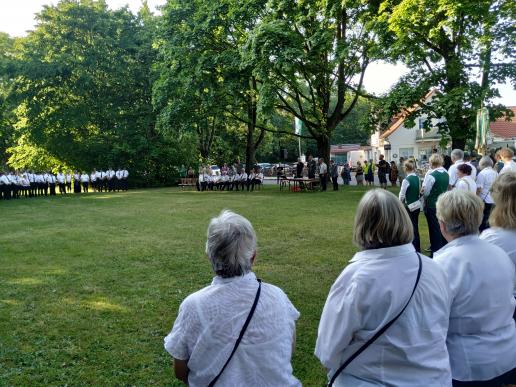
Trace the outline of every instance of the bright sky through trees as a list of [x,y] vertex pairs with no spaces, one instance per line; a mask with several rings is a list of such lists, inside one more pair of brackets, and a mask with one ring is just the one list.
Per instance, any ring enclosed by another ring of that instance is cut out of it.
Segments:
[[[5,32],[12,36],[24,36],[27,30],[33,29],[35,25],[35,21],[34,14],[40,12],[44,5],[55,5],[59,0],[0,0],[0,31]],[[385,93],[404,73],[405,69],[403,65],[395,65],[383,63],[372,63],[369,67],[366,73],[364,84],[365,88],[370,92],[377,94]],[[516,106],[516,92],[510,84],[499,85],[499,90],[501,94],[502,98],[493,101],[510,106]],[[142,3],[142,0],[106,0],[111,9],[116,9],[128,5],[133,12],[137,12]],[[166,0],[147,0],[150,10],[155,11],[157,7],[166,3]]]

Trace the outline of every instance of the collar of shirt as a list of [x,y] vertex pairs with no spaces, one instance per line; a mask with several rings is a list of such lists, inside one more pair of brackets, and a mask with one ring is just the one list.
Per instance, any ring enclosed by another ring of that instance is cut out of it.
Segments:
[[475,235],[468,235],[459,237],[449,242],[443,247],[441,249],[434,253],[435,257],[447,251],[448,249],[463,245],[467,245],[476,240],[478,240],[478,234],[473,234]]
[[228,278],[224,278],[220,276],[218,276],[214,277],[212,281],[212,285],[221,285],[230,283],[238,281],[242,281],[247,280],[247,281],[251,280],[255,280],[256,282],[256,275],[252,272],[248,272],[248,273],[242,276],[237,276]]
[[362,260],[374,259],[391,258],[394,256],[399,256],[413,254],[415,250],[414,246],[410,243],[403,245],[383,248],[375,249],[370,249],[361,251],[355,254],[353,258],[350,261],[350,263]]
[[461,159],[456,161],[455,160],[454,165],[459,165],[464,163],[463,159]]

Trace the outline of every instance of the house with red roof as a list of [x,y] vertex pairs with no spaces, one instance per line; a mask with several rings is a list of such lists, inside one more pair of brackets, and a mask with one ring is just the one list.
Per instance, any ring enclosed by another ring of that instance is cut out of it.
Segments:
[[[371,149],[367,157],[377,161],[380,154],[384,154],[386,160],[391,161],[391,160],[398,161],[400,157],[408,158],[413,157],[421,161],[426,161],[432,153],[433,149],[445,150],[451,146],[451,140],[443,149],[441,144],[441,135],[438,133],[437,124],[445,119],[443,118],[439,120],[432,118],[429,124],[430,130],[425,132],[424,126],[425,122],[428,118],[424,113],[415,118],[415,124],[409,127],[406,123],[406,117],[411,113],[420,109],[416,104],[405,112],[394,117],[388,129],[382,132],[378,131],[372,134],[370,141]],[[505,117],[501,117],[495,121],[490,123],[491,139],[489,147],[494,149],[507,146],[516,146],[516,117],[512,121],[507,121]],[[436,94],[436,90],[432,90],[421,100],[426,104],[430,103],[432,99]],[[516,107],[510,107],[513,111],[516,115]]]

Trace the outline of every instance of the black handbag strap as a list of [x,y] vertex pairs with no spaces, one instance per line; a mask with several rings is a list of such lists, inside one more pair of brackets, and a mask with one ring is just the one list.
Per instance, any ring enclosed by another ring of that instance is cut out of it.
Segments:
[[391,326],[392,326],[403,313],[409,304],[415,292],[419,282],[422,270],[422,261],[420,255],[416,253],[418,257],[419,262],[419,266],[416,280],[411,294],[407,302],[401,311],[391,320],[379,330],[365,343],[344,362],[333,375],[327,387],[331,387],[337,378],[340,374],[349,364],[372,344]]
[[257,306],[261,291],[261,279],[257,279],[259,285],[256,294],[253,304],[245,322],[237,339],[234,346],[232,351],[229,357],[220,371],[214,379],[209,383],[208,387],[213,387],[216,383],[219,378],[222,374],[232,358],[238,347],[248,326]]

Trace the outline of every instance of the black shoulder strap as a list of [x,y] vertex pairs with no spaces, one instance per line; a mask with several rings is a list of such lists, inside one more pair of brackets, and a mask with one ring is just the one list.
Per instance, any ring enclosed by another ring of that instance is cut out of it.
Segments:
[[422,261],[420,255],[416,253],[418,257],[419,262],[419,266],[416,280],[411,294],[407,302],[401,311],[391,320],[379,330],[364,344],[343,363],[333,375],[327,387],[331,387],[336,379],[345,368],[357,357],[365,350],[374,342],[391,326],[392,326],[403,313],[409,304],[414,294],[420,279],[422,268]]
[[259,283],[257,292],[252,307],[242,328],[238,338],[230,355],[226,362],[220,371],[214,379],[209,383],[208,387],[213,387],[216,383],[219,378],[222,374],[232,358],[238,347],[248,326],[257,306],[261,291],[261,279],[257,279],[258,283]]

